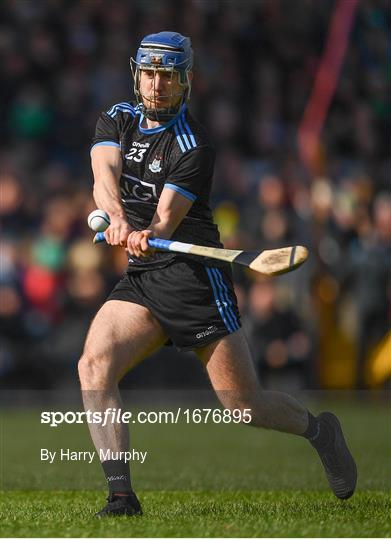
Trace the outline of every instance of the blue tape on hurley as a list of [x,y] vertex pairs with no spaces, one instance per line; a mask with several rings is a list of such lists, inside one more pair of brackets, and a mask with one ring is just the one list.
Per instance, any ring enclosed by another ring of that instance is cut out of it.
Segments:
[[95,235],[94,239],[94,243],[98,243],[106,241],[105,240],[104,232],[97,232]]
[[[153,248],[164,250],[169,250],[170,246],[172,243],[172,241],[163,239],[155,238],[150,238],[148,241],[148,245]],[[104,232],[97,232],[94,238],[94,243],[100,243],[105,241],[105,239]]]
[[148,245],[153,248],[165,250],[169,250],[170,246],[173,242],[169,240],[160,239],[156,238],[150,238],[148,241]]

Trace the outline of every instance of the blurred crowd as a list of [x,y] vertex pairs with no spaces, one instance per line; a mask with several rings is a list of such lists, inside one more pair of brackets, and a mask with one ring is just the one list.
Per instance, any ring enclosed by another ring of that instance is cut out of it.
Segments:
[[[0,373],[1,386],[49,388],[76,383],[76,366],[89,322],[126,266],[124,250],[91,245],[92,235],[85,218],[95,207],[91,194],[92,182],[88,151],[98,113],[133,97],[129,60],[144,34],[172,28],[191,37],[195,52],[194,81],[190,109],[208,129],[218,151],[212,200],[215,218],[227,248],[268,249],[294,244],[307,245],[312,256],[299,271],[269,281],[248,272],[235,268],[235,281],[243,322],[259,375],[267,386],[284,384],[298,388],[345,388],[384,385],[391,374],[386,359],[378,377],[367,370],[376,347],[391,353],[387,339],[391,317],[391,242],[390,153],[391,109],[390,92],[391,14],[387,0],[363,0],[359,2],[341,74],[322,134],[322,164],[318,175],[310,175],[300,161],[297,149],[297,134],[323,50],[335,1],[308,2],[303,0],[190,1],[124,0],[3,0],[0,28],[1,86],[0,215],[1,225],[0,312],[1,332]],[[169,364],[176,384],[204,383],[203,375],[190,380],[174,362]],[[138,382],[154,379],[145,369],[138,376]],[[170,356],[170,348],[160,354]]]

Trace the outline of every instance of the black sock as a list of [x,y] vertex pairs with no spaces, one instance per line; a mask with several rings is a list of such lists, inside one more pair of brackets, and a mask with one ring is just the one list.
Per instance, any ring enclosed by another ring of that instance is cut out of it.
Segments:
[[314,447],[318,449],[323,447],[327,445],[330,440],[331,434],[328,427],[326,423],[321,422],[308,411],[308,426],[306,431],[301,435],[306,438],[307,438]]
[[108,485],[109,491],[110,496],[117,494],[121,495],[128,494],[132,492],[130,477],[130,470],[129,463],[119,460],[108,460],[101,463],[105,474]]

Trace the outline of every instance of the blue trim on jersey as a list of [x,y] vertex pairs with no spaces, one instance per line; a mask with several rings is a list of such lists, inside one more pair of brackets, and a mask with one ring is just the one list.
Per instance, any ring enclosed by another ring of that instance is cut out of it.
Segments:
[[121,107],[129,109],[134,110],[134,107],[128,102],[121,102],[112,106],[107,112],[107,114],[112,114],[114,111],[116,107]]
[[228,315],[235,330],[239,330],[240,326],[235,313],[231,299],[229,297],[229,292],[227,287],[224,281],[223,276],[221,272],[218,268],[212,268],[212,271],[215,275],[218,283],[222,286],[223,294],[225,298],[226,303],[228,304],[227,309]]
[[212,287],[215,299],[215,302],[221,317],[229,333],[232,333],[236,330],[226,316],[226,309],[225,302],[222,301],[221,296],[221,292],[218,283],[215,282],[215,276],[213,273],[213,269],[206,267],[206,271]]
[[197,147],[197,144],[194,136],[187,122],[185,117],[185,113],[183,112],[178,120],[178,124],[174,128],[176,136],[177,141],[182,152],[184,153],[187,151]]
[[130,114],[134,119],[135,115],[134,111],[128,110],[129,109],[120,108],[116,108],[114,113],[107,115],[114,119],[118,112],[121,112],[129,114]]
[[116,108],[114,113],[109,115],[111,118],[115,118],[118,112],[121,112],[129,114],[134,118],[135,117],[135,113],[133,110],[120,107]]
[[166,123],[161,125],[154,128],[143,128],[141,125],[145,117],[145,116],[141,111],[141,114],[139,122],[139,129],[141,133],[146,134],[152,134],[164,131],[174,125],[178,121],[180,114],[185,111],[186,107],[186,104],[184,104],[176,116]]
[[182,114],[182,119],[186,129],[190,137],[190,140],[194,148],[198,145],[197,144],[195,138],[187,121],[185,117],[185,114]]
[[93,148],[99,146],[109,146],[113,147],[120,148],[120,144],[117,143],[112,141],[104,141],[96,143],[92,146],[90,151],[92,151]]
[[178,127],[179,127],[181,131],[181,135],[183,139],[184,140],[188,150],[189,150],[193,147],[192,146],[186,133],[185,132],[182,122],[181,117],[178,122]]
[[177,141],[183,153],[186,152],[186,149],[181,139],[181,136],[179,132],[177,124],[176,126],[175,124],[174,128],[176,136]]
[[164,186],[177,192],[193,202],[197,199],[197,196],[190,192],[174,184],[169,183],[165,183]]
[[121,103],[117,103],[117,104],[112,106],[107,112],[107,114],[111,117],[109,118],[114,118],[118,112],[124,112],[132,115],[134,119],[136,112],[133,106],[124,101]]

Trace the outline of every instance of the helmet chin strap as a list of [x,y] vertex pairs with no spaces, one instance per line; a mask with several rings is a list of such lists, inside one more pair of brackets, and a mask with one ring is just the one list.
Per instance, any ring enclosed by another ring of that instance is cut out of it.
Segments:
[[175,111],[171,112],[171,109],[154,109],[146,108],[144,104],[141,108],[144,116],[150,120],[159,122],[164,123],[169,121],[173,118],[179,113],[180,107],[178,107]]
[[[150,120],[164,123],[169,121],[176,116],[179,112],[185,100],[186,91],[184,91],[180,100],[179,100],[177,105],[164,108],[148,108],[142,101],[141,109],[145,117]],[[145,97],[140,94],[140,98],[148,99]],[[173,98],[174,96],[170,96]]]

